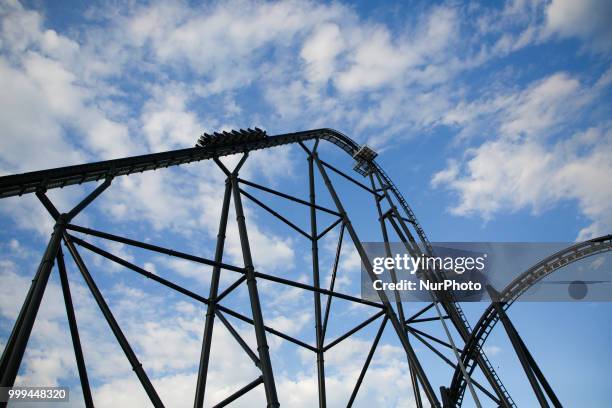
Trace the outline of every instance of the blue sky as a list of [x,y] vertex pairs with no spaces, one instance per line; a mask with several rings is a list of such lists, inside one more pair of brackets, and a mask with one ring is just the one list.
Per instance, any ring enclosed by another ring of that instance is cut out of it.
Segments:
[[[612,8],[607,1],[518,1],[495,4],[447,2],[208,2],[19,2],[7,0],[0,3],[0,175],[192,146],[201,132],[257,126],[272,134],[331,126],[379,151],[379,161],[409,201],[431,241],[525,241],[570,242],[610,233],[612,226],[612,145],[611,98]],[[209,162],[120,179],[76,222],[211,257],[220,203],[222,174]],[[147,369],[169,406],[185,406],[184,393],[191,395],[202,328],[202,308],[88,254],[91,269]],[[606,406],[604,390],[612,385],[604,370],[612,363],[609,304],[524,304],[513,305],[511,314],[567,406]],[[0,200],[1,332],[5,341],[53,223],[33,197]],[[146,406],[146,399],[73,266],[69,264],[86,357],[98,405],[108,406],[113,395],[120,403]],[[75,369],[57,279],[54,275],[43,305],[41,323],[36,324],[20,381],[41,384],[75,384]],[[309,246],[252,206],[247,208],[257,267],[274,274],[292,274],[308,282]],[[358,403],[387,406],[412,406],[404,361],[392,337],[387,335]],[[306,162],[299,148],[280,148],[251,155],[243,176],[306,198]],[[285,406],[312,406],[316,387],[313,357],[274,340],[275,369]],[[271,324],[301,338],[313,340],[311,295],[262,284]],[[254,378],[256,371],[224,331],[218,330],[209,405]],[[375,326],[329,355],[332,406],[344,405]],[[99,242],[104,248],[206,294],[209,270],[167,258],[149,256],[132,248]],[[490,354],[520,406],[532,406],[527,385],[501,329],[490,338]],[[330,338],[363,319],[362,311],[339,303]],[[342,263],[342,288],[351,293],[360,263],[348,248]],[[49,193],[60,208],[67,209],[91,188],[86,185]],[[371,214],[352,187],[340,186],[351,212],[361,221]],[[418,351],[440,385],[450,376],[423,346]],[[349,169],[350,160],[328,145],[321,154]],[[226,257],[239,264],[238,238],[231,230]],[[274,204],[306,224],[307,214],[278,200]],[[332,262],[335,232],[323,244],[322,262]],[[377,231],[363,220],[361,239],[377,239]],[[467,313],[475,320],[484,305],[467,305]],[[244,292],[229,302],[244,309]],[[246,337],[253,336],[248,327],[237,325]],[[280,292],[287,303],[273,301]]]

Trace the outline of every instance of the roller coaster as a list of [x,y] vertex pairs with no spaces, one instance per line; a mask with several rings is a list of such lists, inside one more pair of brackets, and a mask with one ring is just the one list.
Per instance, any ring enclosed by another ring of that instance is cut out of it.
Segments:
[[[316,354],[318,405],[325,408],[328,404],[325,370],[325,355],[336,345],[376,321],[380,324],[346,406],[353,406],[384,330],[389,324],[405,355],[412,385],[412,397],[417,407],[457,407],[463,404],[466,390],[470,391],[475,405],[509,407],[517,406],[484,352],[484,345],[496,322],[501,321],[536,397],[542,407],[562,407],[560,401],[505,311],[527,290],[545,277],[571,263],[612,249],[612,235],[576,244],[541,261],[520,275],[499,293],[491,292],[493,300],[473,328],[451,292],[436,292],[431,299],[409,317],[398,295],[391,299],[381,291],[379,301],[369,301],[336,289],[335,285],[343,239],[347,235],[371,279],[375,276],[341,192],[332,180],[331,174],[370,196],[376,211],[380,236],[388,251],[392,236],[404,245],[408,253],[418,256],[421,252],[433,256],[432,246],[409,205],[397,187],[377,162],[375,152],[334,129],[320,129],[269,136],[258,128],[201,135],[195,147],[0,177],[0,198],[35,194],[55,222],[51,236],[6,344],[0,364],[0,387],[12,387],[15,383],[51,272],[57,265],[85,406],[93,407],[94,403],[72,299],[62,243],[69,253],[153,406],[162,408],[164,404],[101,292],[80,253],[84,248],[204,305],[207,311],[203,323],[202,344],[193,407],[203,407],[206,392],[214,326],[222,324],[262,374],[214,406],[226,406],[262,384],[268,408],[280,406],[268,341],[269,336],[275,336]],[[214,161],[226,180],[213,259],[74,224],[74,218],[107,189],[116,178],[206,160]],[[307,267],[312,274],[311,283],[304,283],[291,276],[276,276],[256,270],[254,260],[258,256],[251,249],[243,199],[247,200],[311,242],[312,264]],[[241,178],[240,172],[251,152],[284,145],[298,146],[305,154],[308,165],[308,200]],[[268,281],[313,293],[315,344],[310,344],[266,325],[258,287],[259,281]],[[131,246],[212,267],[209,294],[205,296],[145,269],[86,240],[87,236]],[[332,299],[340,299],[358,304],[375,311],[374,315],[331,341],[325,340]],[[247,191],[246,186],[307,207],[310,214],[310,230],[306,231]],[[46,194],[50,190],[85,183],[99,184],[69,212],[61,213]],[[433,368],[424,366],[413,344],[414,339],[423,344],[453,370],[452,380],[445,384],[433,384],[428,374]],[[329,287],[322,287],[319,259],[319,241],[333,230],[339,233]],[[241,245],[243,265],[232,265],[223,260],[225,240],[232,200]],[[361,179],[321,158],[321,141],[329,142],[349,155]],[[241,286],[247,287],[251,318],[223,304],[227,296]],[[253,351],[227,316],[253,327],[257,348]],[[317,201],[317,173],[333,205],[332,209]],[[423,322],[438,323],[447,339],[414,327]],[[322,212],[335,217],[335,221],[321,232],[318,228],[317,215]],[[220,290],[221,273],[231,273],[238,277],[227,288]],[[219,159],[233,155],[242,155],[235,168],[230,168]],[[443,350],[452,350],[455,362],[444,355]],[[434,272],[428,278],[436,282],[442,277]],[[476,369],[486,381],[476,380]]]

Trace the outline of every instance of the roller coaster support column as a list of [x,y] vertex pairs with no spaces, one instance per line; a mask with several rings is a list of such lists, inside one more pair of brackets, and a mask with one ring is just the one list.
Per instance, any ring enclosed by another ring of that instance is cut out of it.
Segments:
[[[386,226],[385,220],[380,202],[383,197],[379,196],[375,196],[374,199],[377,209],[378,217],[387,257],[391,258],[392,256],[388,233]],[[416,404],[417,408],[423,408],[418,381],[415,371],[410,359],[408,359],[411,381]],[[398,291],[394,291],[395,299],[399,317],[402,322],[406,322],[401,298]],[[369,175],[372,189],[375,193],[377,189],[372,172],[370,172]],[[390,269],[391,276],[394,283],[398,281],[394,269]],[[387,197],[386,190],[384,190]]]
[[515,327],[505,312],[503,303],[499,301],[499,294],[491,285],[486,285],[491,298],[493,306],[501,321],[524,370],[538,401],[542,407],[548,408],[549,404],[538,382],[538,379],[544,387],[555,408],[561,407],[560,403],[546,379],[528,350]]
[[[402,322],[400,322],[388,298],[384,292],[376,292],[379,294],[381,301],[385,306],[386,313],[398,336],[407,356],[412,363],[416,371],[418,379],[426,394],[431,406],[439,408],[441,405],[408,339]],[[360,258],[373,281],[376,278],[372,271],[372,266],[363,247],[339,198],[316,152],[310,155],[314,160],[339,213],[341,214],[344,224],[349,235],[359,254]]]
[[222,262],[225,241],[232,188],[230,178],[226,179],[225,189],[215,251],[215,262],[218,264],[213,267],[213,271],[209,293],[209,303],[207,308],[200,361],[195,395],[194,408],[202,408],[204,401],[206,383],[212,340],[218,293],[221,269],[218,263]]
[[[240,192],[238,177],[238,172],[248,156],[249,155],[245,154],[231,174],[227,174],[230,178],[231,183],[239,235],[244,263],[246,278],[250,301],[257,345],[261,366],[267,403],[267,408],[275,408],[280,406],[277,395],[270,356],[266,336],[263,318],[256,281],[254,268],[249,241],[243,207]],[[221,161],[215,160],[218,165],[222,166]]]
[[[317,224],[316,211],[316,194],[315,189],[314,166],[312,156],[308,156],[308,163],[309,184],[310,200],[311,235],[312,251],[313,285],[316,289],[320,289],[319,258]],[[323,343],[323,334],[321,308],[321,296],[319,292],[314,292],[314,303],[315,323],[317,347],[317,366],[318,380],[319,402],[319,408],[326,408],[326,396],[325,377]],[[317,140],[314,149],[318,146],[318,138]]]
[[[21,364],[23,357],[46,287],[52,269],[60,247],[60,243],[67,224],[82,210],[110,185],[112,177],[109,177],[68,213],[60,215],[43,191],[38,191],[37,195],[43,204],[54,217],[56,222],[48,244],[16,321],[0,361],[0,371],[1,375],[0,386],[9,387],[13,386]],[[1,406],[6,406],[3,402]]]

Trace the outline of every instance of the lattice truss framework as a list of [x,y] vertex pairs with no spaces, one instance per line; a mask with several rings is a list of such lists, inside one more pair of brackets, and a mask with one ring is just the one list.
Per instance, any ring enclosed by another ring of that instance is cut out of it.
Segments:
[[[391,300],[383,293],[376,303],[337,290],[336,283],[343,242],[347,241],[354,247],[371,278],[375,277],[355,227],[330,173],[364,191],[376,209],[381,238],[389,255],[391,240],[402,241],[409,253],[417,257],[424,247],[431,256],[431,246],[409,206],[386,174],[374,161],[375,153],[336,131],[324,129],[268,137],[263,131],[257,129],[202,136],[194,148],[0,178],[0,198],[34,192],[55,222],[52,234],[3,354],[0,367],[2,386],[13,386],[53,265],[57,265],[85,406],[94,405],[73,305],[62,241],[154,407],[164,407],[163,403],[85,263],[81,251],[90,251],[206,306],[194,407],[200,407],[204,404],[214,328],[222,324],[260,372],[259,376],[214,406],[226,406],[259,386],[263,386],[268,407],[279,407],[279,402],[268,342],[269,336],[276,336],[316,355],[319,407],[326,407],[325,355],[335,346],[370,325],[379,325],[347,403],[349,408],[355,401],[384,331],[393,333],[406,356],[416,406],[461,406],[466,388],[470,391],[477,406],[483,397],[497,406],[510,407],[516,406],[481,348],[496,320],[501,320],[541,406],[562,406],[505,312],[508,306],[533,283],[565,264],[610,249],[612,240],[610,236],[577,245],[544,261],[540,267],[526,272],[498,296],[498,301],[491,304],[473,331],[451,293],[443,293],[408,317],[398,294]],[[126,237],[75,225],[73,219],[110,186],[114,177],[211,158],[224,174],[225,184],[214,257],[210,259]],[[286,225],[311,244],[310,283],[265,273],[255,268],[244,207],[247,200]],[[305,154],[308,166],[308,200],[239,177],[250,151],[297,142]],[[257,284],[263,280],[312,293],[313,297],[315,344],[310,344],[266,325]],[[198,293],[145,269],[86,240],[86,236],[118,243],[212,267],[208,295]],[[372,309],[371,317],[330,341],[327,335],[333,301],[342,299]],[[72,210],[61,214],[45,193],[47,189],[96,180],[104,180]],[[450,387],[435,389],[413,346],[415,340],[422,344],[455,373]],[[245,189],[260,191],[309,208],[310,228],[305,230]],[[356,159],[355,170],[366,178],[364,183],[320,158],[318,146],[321,140],[331,141]],[[329,286],[324,287],[319,259],[319,241],[333,230],[338,236]],[[226,233],[232,206],[241,245],[243,264],[239,266],[224,262]],[[241,313],[223,304],[230,294],[243,286],[247,287],[251,317]],[[228,317],[253,326],[257,349],[252,349]],[[228,168],[218,157],[239,153],[243,155],[235,168]],[[221,274],[235,275],[233,283],[220,291]],[[428,322],[441,324],[435,335],[418,325]],[[320,230],[318,216],[324,213],[335,220]],[[329,194],[333,207],[326,206],[316,199],[321,193]],[[324,191],[317,191],[316,176],[323,181]],[[480,369],[482,382],[473,375],[476,368]],[[428,279],[437,280],[441,277],[433,274]],[[309,147],[306,140],[315,140]]]

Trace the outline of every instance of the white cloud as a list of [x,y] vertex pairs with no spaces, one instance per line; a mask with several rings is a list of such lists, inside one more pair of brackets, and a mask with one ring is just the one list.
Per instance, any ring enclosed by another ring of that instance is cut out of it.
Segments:
[[578,37],[585,41],[585,48],[599,52],[609,52],[612,44],[612,5],[609,1],[603,0],[587,0],[583,1],[561,0],[554,0],[546,7],[546,19],[545,32],[549,35],[558,35],[561,37]]
[[274,4],[235,1],[227,3],[210,5],[196,9],[177,3],[157,3],[137,10],[135,15],[127,17],[126,24],[135,46],[149,45],[156,60],[169,65],[188,63],[194,71],[210,79],[201,86],[208,93],[216,93],[247,84],[256,78],[260,72],[262,59],[261,50],[267,46],[284,47],[291,44],[295,36],[321,22],[339,15],[340,7],[318,5],[310,3],[295,1]]
[[[457,27],[457,15],[454,9],[439,7],[431,10],[419,23],[419,28],[407,39],[402,38],[395,42],[386,27],[361,28],[352,33],[356,38],[354,47],[347,56],[349,68],[338,74],[336,84],[341,91],[355,91],[373,89],[392,83],[401,83],[405,80],[411,81],[420,76],[419,71],[426,68],[430,64],[438,62],[445,49],[456,39]],[[437,75],[429,75],[429,79],[421,78],[430,81]]]
[[457,215],[479,214],[485,218],[504,211],[514,211],[524,208],[530,208],[535,212],[545,210],[563,201],[576,201],[581,212],[593,223],[579,232],[577,239],[584,239],[608,233],[612,227],[611,208],[612,190],[606,176],[612,171],[609,158],[612,153],[612,133],[610,129],[593,129],[577,134],[568,140],[555,143],[551,146],[538,141],[523,141],[501,140],[486,142],[469,152],[464,165],[460,166],[454,161],[447,169],[435,175],[432,181],[434,186],[443,185],[459,194],[459,203],[451,210]]
[[[42,26],[42,18],[39,13],[26,10],[17,2],[4,3],[0,12],[2,23],[2,43],[3,55],[0,59],[0,79],[3,91],[1,103],[3,107],[0,117],[0,125],[5,132],[11,134],[12,138],[2,138],[0,142],[0,163],[3,172],[15,172],[77,163],[93,157],[109,158],[128,154],[133,148],[126,126],[115,121],[97,105],[104,92],[89,84],[80,76],[83,72],[83,64],[90,59],[96,60],[85,52],[83,61],[75,59],[79,48],[78,44],[52,30],[45,30]],[[75,143],[69,140],[68,133],[76,131],[79,148],[75,148]]]
[[41,167],[49,167],[84,161],[86,157],[81,152],[72,149],[70,144],[63,138],[61,124],[54,118],[46,101],[40,98],[41,91],[36,83],[24,72],[11,67],[4,58],[0,57],[0,86],[3,90],[0,96],[0,104],[4,107],[0,111],[0,125],[5,133],[13,136],[0,138],[0,162],[2,174],[32,170]]
[[550,131],[553,126],[567,120],[567,115],[574,113],[584,106],[584,96],[580,94],[580,82],[564,73],[559,73],[546,78],[532,86],[517,96],[515,100],[511,100],[500,128],[502,135],[510,137],[515,137],[523,135],[532,136],[538,136]]
[[191,147],[195,144],[195,140],[204,128],[195,113],[188,110],[186,105],[188,96],[184,90],[176,87],[169,86],[165,88],[156,87],[153,93],[154,98],[144,105],[141,117],[143,131],[148,142],[151,151],[156,152],[174,149]]
[[[134,263],[134,258],[128,246],[122,243],[111,241],[102,241],[102,247],[107,251],[121,258],[126,261]],[[123,266],[120,265],[108,259],[99,257],[96,255],[95,259],[98,266],[104,266],[106,271],[114,272],[122,270]],[[101,262],[99,261],[104,260]]]
[[479,131],[499,135],[483,142],[479,146],[467,150],[463,163],[451,159],[445,168],[432,177],[432,186],[444,186],[458,194],[459,202],[450,209],[457,215],[478,214],[487,220],[497,213],[528,208],[537,213],[550,208],[563,201],[575,201],[580,211],[592,224],[578,232],[578,240],[607,233],[612,226],[609,203],[612,190],[606,180],[611,168],[605,157],[610,154],[610,127],[606,124],[569,135],[565,129],[600,97],[609,84],[609,71],[605,71],[593,84],[585,84],[565,73],[557,73],[535,82],[522,91],[503,93],[467,104],[460,104],[446,115],[445,122],[462,128],[462,136],[476,137]]
[[[152,272],[158,268],[163,271],[162,276],[168,276],[165,272],[169,272],[191,280],[198,284],[191,289],[196,292],[208,296],[208,292],[210,285],[212,273],[212,267],[178,258],[161,256],[155,258],[156,264],[150,264],[146,270]],[[221,286],[233,283],[239,276],[236,272],[221,272],[220,279]],[[154,265],[153,270],[149,268]]]
[[335,60],[339,53],[343,51],[345,44],[340,30],[337,24],[329,23],[322,25],[315,30],[313,34],[304,44],[300,54],[307,64],[307,70],[306,75],[309,80],[313,82],[323,82],[327,81],[335,70]]
[[357,48],[350,54],[349,59],[350,68],[339,74],[336,82],[339,89],[343,91],[355,91],[376,88],[389,82],[398,80],[403,72],[412,61],[413,53],[408,49],[401,49],[400,46],[396,47],[392,42],[390,33],[384,28],[379,28],[370,33],[360,33],[364,37]]
[[[522,137],[537,138],[546,138],[559,130],[559,125],[566,124],[600,93],[605,85],[599,82],[590,86],[580,83],[578,79],[563,72],[558,72],[534,82],[522,90],[513,90],[503,89],[496,94],[467,102],[462,101],[445,113],[442,119],[442,123],[453,126],[457,126],[462,130],[462,134],[471,133],[493,133],[505,138],[518,138]],[[601,78],[606,78],[606,73]]]

